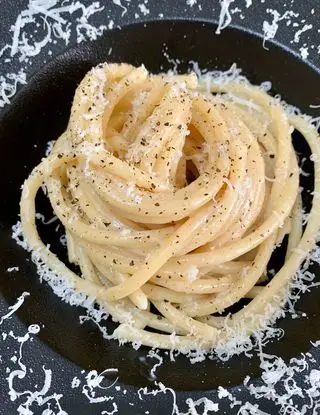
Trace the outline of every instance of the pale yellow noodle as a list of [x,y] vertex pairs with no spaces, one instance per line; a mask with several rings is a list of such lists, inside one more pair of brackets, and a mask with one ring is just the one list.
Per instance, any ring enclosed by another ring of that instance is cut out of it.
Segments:
[[[143,67],[135,68],[126,64],[102,64],[88,72],[76,91],[67,129],[57,141],[50,155],[42,160],[24,183],[20,205],[23,235],[31,250],[56,274],[64,277],[74,289],[96,299],[120,324],[113,334],[115,338],[143,343],[147,346],[183,350],[213,348],[244,332],[251,334],[278,310],[292,278],[315,243],[320,221],[320,150],[318,132],[302,117],[288,116],[280,103],[258,88],[246,83],[213,84],[210,92],[195,75],[152,75]],[[69,261],[80,265],[81,275],[76,275],[45,246],[38,235],[35,220],[35,199],[38,189],[45,183],[53,210],[65,227]],[[302,229],[302,203],[299,188],[299,170],[291,136],[293,129],[300,131],[314,154],[314,198],[306,229]],[[264,287],[267,266],[275,246],[288,232],[289,240],[284,265]],[[243,298],[251,299],[248,305],[228,318],[215,316],[216,312],[223,312]]]

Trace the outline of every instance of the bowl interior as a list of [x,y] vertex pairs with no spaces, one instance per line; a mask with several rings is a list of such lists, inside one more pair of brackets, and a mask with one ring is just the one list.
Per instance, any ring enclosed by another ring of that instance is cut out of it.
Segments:
[[[310,113],[309,105],[319,100],[320,76],[315,70],[279,46],[270,43],[268,52],[262,46],[262,40],[253,34],[233,28],[226,29],[220,36],[215,36],[215,25],[204,22],[180,21],[163,21],[144,24],[137,24],[109,32],[95,42],[82,44],[53,60],[31,79],[27,86],[18,93],[11,105],[2,112],[0,120],[0,183],[3,193],[3,199],[0,205],[0,269],[1,273],[0,286],[2,294],[10,305],[22,291],[28,291],[32,294],[24,307],[18,311],[18,317],[27,324],[38,322],[44,325],[39,335],[44,344],[85,369],[103,370],[107,367],[118,367],[121,382],[139,387],[153,384],[150,370],[156,362],[146,357],[148,349],[143,347],[135,351],[130,344],[119,347],[118,342],[104,340],[98,328],[90,321],[80,325],[78,316],[85,315],[85,310],[69,306],[58,299],[46,283],[41,284],[28,254],[11,239],[11,228],[18,218],[20,187],[26,177],[44,154],[47,141],[56,139],[67,126],[72,99],[76,86],[91,67],[103,61],[126,62],[136,65],[143,64],[152,72],[166,71],[173,68],[168,57],[180,60],[178,68],[182,73],[191,67],[190,61],[197,61],[201,68],[226,70],[235,62],[253,84],[267,80],[272,81],[273,93],[279,93],[288,102]],[[204,390],[214,389],[219,385],[226,387],[237,386],[247,374],[254,378],[259,376],[260,358],[235,357],[224,364],[213,359],[191,365],[186,357],[178,356],[173,364],[166,352],[161,352],[165,362],[157,369],[157,380],[177,390]],[[308,318],[293,319],[289,317],[279,322],[279,326],[286,331],[282,340],[271,342],[265,352],[281,356],[286,360],[308,350],[312,340],[320,339],[320,327],[318,323],[320,314],[319,288],[303,295],[297,306],[298,313],[307,313]],[[57,252],[62,251],[54,230],[57,224],[40,229],[43,236]],[[304,155],[308,155],[308,149],[296,136],[295,146]],[[303,180],[305,188],[312,191],[311,176]],[[19,273],[7,273],[7,267],[19,266]],[[38,202],[49,216],[48,207],[40,197]],[[276,267],[281,262],[281,252],[274,259]],[[308,203],[308,195],[305,191],[305,202]],[[312,166],[307,164],[307,168],[312,172]]]

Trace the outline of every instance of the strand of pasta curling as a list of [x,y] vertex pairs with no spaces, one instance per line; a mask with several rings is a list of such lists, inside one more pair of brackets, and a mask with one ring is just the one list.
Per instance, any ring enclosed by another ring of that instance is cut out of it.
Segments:
[[[300,252],[300,244],[307,250],[313,245],[318,226],[316,216],[318,201],[314,201],[311,219],[300,241],[298,220],[302,206],[295,202],[298,195],[298,168],[291,141],[292,125],[301,130],[315,153],[320,154],[315,142],[317,133],[294,119],[288,120],[281,106],[265,93],[248,85],[231,84],[214,86],[214,92],[229,93],[229,96],[214,96],[197,84],[195,76],[149,75],[144,68],[134,68],[128,65],[101,65],[88,73],[76,91],[68,128],[56,144],[51,155],[40,164],[25,183],[21,203],[21,216],[24,235],[31,249],[37,249],[41,258],[56,272],[69,278],[75,288],[97,298],[121,324],[114,333],[115,337],[138,341],[153,347],[176,348],[210,348],[232,335],[223,327],[223,320],[209,315],[223,310],[244,297],[254,298],[247,308],[233,315],[232,324],[235,329],[239,326],[250,332],[258,326],[262,316],[268,318],[277,305],[273,297],[282,298],[285,287],[303,259],[303,255],[290,254],[285,264],[286,274],[281,270],[266,288],[256,286],[264,273],[275,245],[292,226],[293,230],[289,245]],[[82,278],[77,277],[42,244],[36,231],[34,198],[43,181],[47,187],[51,204],[66,229],[70,261],[80,265]],[[173,340],[172,336],[149,332],[147,327],[180,335]],[[161,317],[149,311],[150,302],[159,310]],[[249,98],[255,102],[254,109],[244,104]],[[229,99],[231,95],[238,97],[240,104]],[[128,326],[128,312],[132,317]]]

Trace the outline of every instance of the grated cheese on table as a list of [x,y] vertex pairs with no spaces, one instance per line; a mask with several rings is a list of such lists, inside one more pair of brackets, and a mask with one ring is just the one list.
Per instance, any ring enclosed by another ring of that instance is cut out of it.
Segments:
[[220,8],[220,13],[219,17],[218,26],[216,30],[216,34],[220,34],[222,30],[226,28],[230,24],[232,20],[229,9],[231,3],[232,3],[236,0],[219,0],[221,9]]
[[298,30],[295,34],[294,37],[294,41],[295,43],[299,43],[301,35],[307,31],[313,28],[313,25],[311,24],[307,24],[303,26],[302,29]]
[[299,49],[301,56],[304,60],[308,58],[309,54],[308,47],[304,46],[303,46]]
[[4,63],[16,63],[15,67],[21,67],[16,73],[10,72],[5,75],[0,75],[0,109],[10,103],[11,99],[16,93],[19,86],[26,84],[27,78],[26,70],[27,64],[32,64],[32,58],[46,51],[50,56],[53,52],[49,48],[51,44],[63,43],[66,47],[74,37],[77,43],[87,40],[95,40],[107,29],[106,25],[93,26],[90,22],[93,15],[104,10],[104,6],[100,6],[99,0],[87,5],[79,1],[71,0],[60,1],[62,0],[30,0],[26,9],[22,10],[11,27],[12,39],[10,43],[5,45],[0,51],[0,57]]
[[26,72],[22,69],[16,73],[9,73],[5,75],[0,75],[0,108],[3,108],[6,104],[10,104],[11,98],[16,94],[18,86],[26,84]]

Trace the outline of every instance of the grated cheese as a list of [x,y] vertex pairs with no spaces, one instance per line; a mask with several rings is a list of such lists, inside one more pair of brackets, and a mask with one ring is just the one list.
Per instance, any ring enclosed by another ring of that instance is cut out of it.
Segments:
[[121,2],[121,0],[112,0],[114,4],[118,6],[123,10],[122,13],[122,18],[127,12],[127,7],[123,6]]
[[163,361],[163,357],[159,355],[159,351],[154,349],[152,349],[148,352],[147,357],[148,357],[157,359],[158,361],[159,362],[155,363],[150,372],[151,377],[152,379],[156,379],[156,377],[155,373],[157,368],[162,365]]
[[254,381],[250,382],[249,376],[245,379],[244,384],[255,399],[260,399],[264,398],[272,401],[279,407],[279,413],[286,413],[296,415],[302,415],[309,414],[312,408],[316,409],[320,403],[320,372],[317,368],[317,361],[312,353],[302,353],[298,358],[291,358],[287,365],[282,358],[264,353],[260,343],[259,350],[262,373],[261,379],[263,384],[256,385]]
[[[44,377],[43,385],[40,389],[36,383],[34,386],[34,390],[31,389],[20,391],[17,388],[22,385],[22,380],[26,378],[28,372],[33,373],[32,369],[28,369],[25,363],[23,363],[23,348],[26,343],[33,340],[33,335],[37,335],[40,330],[40,326],[36,324],[33,324],[28,327],[26,334],[22,336],[16,336],[11,329],[8,335],[19,343],[19,359],[15,355],[9,360],[18,366],[14,371],[7,367],[6,372],[8,375],[6,379],[8,383],[10,401],[18,401],[17,413],[23,415],[33,415],[34,413],[32,408],[35,404],[39,408],[48,403],[48,407],[41,412],[43,414],[55,414],[51,410],[49,413],[49,409],[53,403],[58,409],[57,415],[67,415],[66,411],[63,411],[59,402],[62,396],[61,394],[57,394],[47,395],[51,386],[52,374],[52,370],[42,366]],[[23,300],[25,293],[18,299],[11,311],[15,311],[23,304]],[[30,382],[28,382],[28,387],[30,387]]]
[[301,34],[302,34],[307,31],[313,28],[313,25],[311,24],[307,24],[303,26],[303,28],[297,31],[294,36],[294,42],[297,43],[301,40],[300,39]]
[[[87,22],[91,15],[102,10],[98,2],[90,9],[79,2],[64,1],[62,7],[56,7],[60,2],[53,0],[31,0],[27,9],[18,16],[16,23],[12,28],[13,36],[11,45],[6,45],[0,52],[0,56],[5,56],[9,59],[18,58],[21,62],[38,54],[53,41],[61,41],[68,45],[71,40],[72,34],[76,35],[76,40],[80,42],[87,38],[93,39],[102,34],[106,26],[93,27]],[[308,414],[312,404],[316,411],[319,406],[320,372],[316,366],[308,373],[308,369],[315,359],[306,354],[285,364],[280,357],[263,354],[263,345],[266,339],[283,335],[280,330],[268,327],[262,340],[253,342],[249,339],[241,338],[242,344],[229,344],[226,350],[218,352],[218,357],[227,360],[234,354],[244,353],[249,356],[258,344],[261,361],[262,379],[265,389],[260,390],[247,378],[245,383],[251,395],[257,399],[263,397],[273,400],[283,413],[297,414]],[[95,310],[93,300],[75,293],[67,283],[41,264],[37,255],[32,255],[41,279],[47,280],[57,294],[71,304],[85,306],[88,310],[82,321],[93,320],[98,326],[106,339],[109,335],[99,323],[107,318],[107,312],[103,309]],[[62,395],[55,394],[44,397],[49,390],[51,384],[52,370],[43,368],[44,376],[43,396],[27,391],[28,404],[19,404],[18,413],[26,415],[34,414],[30,408],[33,403],[40,405],[49,402],[49,407],[42,412],[43,415],[53,414],[50,408],[50,399],[56,402],[60,415],[66,414],[60,406],[59,401]],[[162,384],[154,382],[158,389],[158,393],[171,394],[173,401],[172,414],[183,415],[196,415],[201,405],[203,414],[218,412],[219,406],[205,397],[194,402],[190,397],[185,401],[188,406],[188,413],[180,413],[174,391]],[[19,86],[26,83],[26,72],[22,69],[16,74],[9,74],[0,78],[0,108],[9,103]],[[229,398],[231,407],[240,406],[238,414],[265,414],[258,407],[247,402],[243,404],[224,388],[219,389],[219,399]],[[291,12],[282,16],[277,11],[270,12],[274,17],[272,23],[263,23],[264,42],[275,37],[279,27],[278,22],[297,15]],[[83,386],[89,401],[102,398],[95,393],[101,382],[100,375],[93,371],[86,374],[87,384]],[[318,284],[309,284],[315,278],[304,269],[298,273],[292,286],[303,292]],[[235,0],[220,0],[219,33],[231,23],[230,4]],[[41,22],[43,38],[39,43],[26,36],[24,27],[34,25],[34,18]],[[20,344],[20,365],[22,358],[22,345],[27,341],[32,339],[31,334],[37,334],[38,328],[34,325],[28,328],[27,337],[15,337]],[[304,397],[310,401],[310,406],[295,408],[289,400],[297,396]],[[23,303],[25,298],[30,293],[23,293],[9,313],[1,318],[0,324],[14,313]],[[13,226],[13,236],[17,243],[27,249],[26,245],[21,237],[20,225]],[[188,355],[192,363],[204,360],[206,356],[203,352],[197,351]],[[294,384],[297,373],[302,373],[305,377],[305,388],[299,388]],[[108,410],[104,410],[101,414],[110,415],[116,413],[118,409],[116,402],[110,402],[113,406]],[[304,44],[300,49],[301,56],[306,59],[310,53],[308,47]],[[292,294],[288,293],[287,306],[293,311],[294,302],[298,297],[292,299]],[[160,365],[161,356],[156,356],[156,350],[152,356],[159,361],[153,367],[153,376]],[[113,0],[114,4],[122,8],[122,17],[128,9],[122,5],[121,0]],[[280,385],[284,386],[286,391],[285,399],[275,389]],[[310,259],[319,262],[320,254],[319,250],[311,254]],[[75,388],[80,386],[81,381],[75,376],[72,382]],[[231,77],[238,78],[236,65],[231,72]],[[300,42],[300,36],[305,30],[300,29],[294,36]],[[187,4],[191,7],[196,4],[197,0],[187,0]],[[103,401],[112,401],[114,397],[102,396]],[[149,10],[143,5],[141,12],[148,14]],[[111,20],[107,26],[111,30],[115,25]],[[252,0],[246,0],[246,8],[252,5]],[[320,340],[313,343],[313,347],[320,347]],[[83,13],[78,19],[71,16],[77,13]],[[147,390],[145,394],[157,395]],[[170,358],[174,359],[174,354],[170,352]],[[313,121],[320,124],[320,118]],[[2,333],[3,341],[7,336]],[[12,391],[13,397],[18,392]],[[228,74],[224,80],[229,81]],[[140,391],[139,399],[144,392]]]
[[196,266],[192,265],[187,270],[187,277],[189,281],[193,281],[196,280],[199,273],[199,269]]
[[110,411],[103,411],[102,410],[101,415],[113,415],[118,412],[118,407],[116,403],[114,402],[111,404],[113,405],[113,409]]
[[22,85],[26,84],[26,75],[25,71],[21,69],[18,73],[9,73],[5,76],[1,75],[0,78],[0,108],[3,108],[6,104],[10,104],[11,98],[16,94],[17,90],[19,84]]
[[[75,29],[77,40],[77,44],[87,39],[94,40],[107,28],[103,24],[97,28],[89,24],[89,17],[105,8],[100,6],[99,2],[94,2],[88,6],[84,6],[80,1],[65,1],[61,7],[59,0],[52,0],[45,2],[41,0],[30,0],[27,8],[20,13],[11,29],[13,33],[12,42],[6,50],[10,49],[10,58],[18,55],[21,62],[30,57],[38,55],[42,50],[46,46],[55,39],[62,39],[68,46],[72,33],[72,29]],[[33,40],[33,32],[28,35],[30,28],[35,27],[34,23],[38,18],[43,24],[43,37],[41,41],[37,42]],[[71,25],[70,20],[71,16],[80,11],[80,16],[74,18],[75,24]]]
[[[209,415],[209,411],[211,412],[210,413],[219,411],[219,404],[214,402],[206,397],[204,397],[194,401],[193,399],[189,398],[186,400],[186,404],[189,406],[188,411],[187,413],[180,415]],[[197,411],[197,406],[201,406],[203,403],[203,408],[201,412],[201,413]]]
[[216,34],[220,34],[223,29],[224,29],[230,24],[232,20],[229,9],[231,3],[232,3],[236,0],[219,0],[220,4],[220,13],[219,17],[218,26],[216,30]]
[[146,4],[141,3],[139,4],[138,5],[138,6],[140,10],[141,13],[145,16],[149,14],[150,12],[150,10],[144,5]]
[[193,7],[197,2],[197,0],[186,0],[186,4],[191,7]]
[[10,272],[15,272],[19,271],[19,267],[15,266],[13,267],[11,267],[7,268],[7,272],[12,273]]
[[15,304],[11,306],[9,306],[9,310],[10,310],[8,313],[1,317],[0,321],[0,325],[2,325],[4,320],[8,319],[9,318],[21,307],[24,302],[25,298],[31,294],[28,292],[23,292],[20,297],[19,296]]
[[[279,409],[279,413],[284,413],[296,415],[307,415],[312,408],[316,409],[320,403],[320,371],[317,365],[316,356],[309,352],[291,359],[287,365],[282,358],[267,354],[263,352],[264,338],[256,336],[261,364],[262,373],[261,377],[262,383],[258,384],[248,376],[244,379],[244,384],[254,399],[259,400],[263,398],[274,401]],[[25,401],[19,404],[17,413],[23,415],[34,415],[33,405],[40,406],[48,405],[41,413],[47,415],[67,415],[60,405],[61,394],[54,394],[48,395],[51,386],[53,373],[51,369],[42,368],[44,375],[44,382],[40,391],[35,385],[35,391],[26,391],[20,392],[13,387],[13,379],[19,380],[24,379],[28,370],[26,364],[22,362],[23,345],[27,342],[32,340],[31,336],[39,333],[40,327],[35,324],[29,326],[26,335],[19,337],[10,332],[9,336],[17,340],[19,345],[19,358],[10,360],[20,368],[12,371],[7,368],[10,399],[16,400],[26,397]],[[118,407],[114,396],[99,393],[100,390],[110,389],[118,382],[117,369],[111,368],[104,371],[99,374],[93,370],[86,373],[82,370],[85,375],[81,391],[91,404],[110,402],[111,407],[102,411],[101,414],[117,414]],[[196,400],[189,397],[184,401],[188,412],[181,411],[178,405],[175,391],[161,383],[154,381],[154,389],[140,388],[137,392],[137,396],[142,402],[147,395],[155,396],[159,393],[163,393],[167,397],[171,394],[172,404],[171,414],[180,415],[207,415],[219,412],[219,402],[214,402],[205,396]],[[231,408],[238,408],[237,415],[268,415],[259,409],[258,403],[253,404],[248,402],[244,403],[228,390],[220,386],[217,390],[217,400],[227,399]],[[155,357],[158,361],[153,370],[163,362],[157,351],[149,351],[149,357]],[[25,294],[24,292],[12,308],[10,315],[22,305]],[[76,376],[71,381],[71,388],[80,388],[81,380]],[[116,378],[107,386],[102,386],[102,382],[108,374]],[[303,380],[303,388],[297,385],[299,378]],[[313,347],[320,347],[320,341],[313,343]],[[121,391],[120,386],[115,386],[114,391]],[[294,398],[301,398],[300,403],[295,403]],[[57,413],[53,409],[54,404],[57,408]],[[134,406],[133,402],[129,402],[129,406]],[[30,367],[30,373],[34,372]],[[6,320],[3,316],[2,321]]]
[[81,382],[76,376],[72,379],[71,388],[75,389],[73,388],[78,388],[80,386]]
[[118,377],[114,380],[112,384],[106,387],[101,386],[101,382],[104,380],[104,376],[110,373],[118,373],[118,369],[114,368],[109,368],[98,374],[96,370],[89,371],[85,377],[87,383],[82,387],[82,393],[86,396],[90,403],[98,403],[107,402],[114,399],[114,397],[105,395],[97,396],[98,389],[108,389],[112,387],[118,381]]
[[306,60],[308,58],[309,54],[308,47],[304,46],[303,46],[299,49],[300,53],[300,54],[302,58],[302,59]]
[[268,9],[265,11],[273,16],[273,19],[270,24],[269,22],[265,20],[262,27],[263,33],[263,47],[267,49],[265,46],[266,41],[273,39],[274,39],[279,27],[279,22],[283,20],[288,20],[290,23],[290,18],[294,17],[298,17],[298,14],[293,12],[292,10],[287,10],[282,16],[277,10],[273,9]]
[[[72,0],[66,0],[62,2],[59,0],[30,0],[26,9],[22,10],[11,27],[12,37],[11,43],[4,46],[0,51],[0,55],[6,63],[12,63],[16,58],[21,65],[30,64],[32,63],[30,59],[38,55],[45,49],[50,56],[53,52],[47,49],[51,43],[55,44],[61,41],[66,45],[68,45],[72,37],[76,37],[76,42],[79,43],[85,40],[94,40],[106,30],[108,26],[102,25],[97,27],[91,24],[90,20],[93,15],[103,10],[105,6],[100,6],[99,2],[95,1],[88,5],[85,5],[79,1]],[[26,84],[26,70],[24,66],[16,73],[9,73],[0,76],[0,109],[10,103],[11,98],[16,94],[19,85]]]

